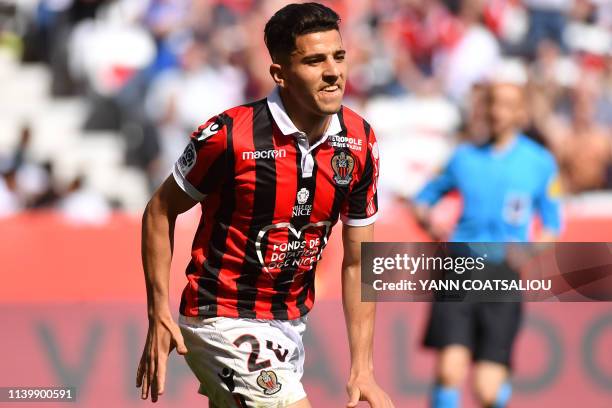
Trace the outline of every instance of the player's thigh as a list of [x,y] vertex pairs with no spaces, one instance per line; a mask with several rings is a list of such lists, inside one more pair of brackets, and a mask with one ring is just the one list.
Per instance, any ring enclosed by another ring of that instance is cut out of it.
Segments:
[[188,350],[186,361],[201,382],[200,392],[208,397],[219,408],[238,406],[252,406],[276,408],[284,407],[304,399],[306,395],[301,382],[303,358],[303,347],[301,343],[301,332],[293,330],[290,324],[272,324],[267,322],[244,319],[220,319],[211,324],[201,325],[181,325]]
[[506,365],[489,361],[479,361],[476,365],[474,373],[474,390],[480,401],[485,405],[489,405],[495,402],[499,391],[502,385],[507,381],[509,373]]
[[235,369],[240,380],[243,392],[249,405],[274,408],[290,406],[304,399],[306,395],[301,380],[303,371],[304,353],[301,335],[305,327],[305,323],[293,322],[238,320],[226,319],[223,323],[222,332],[237,352],[237,357],[234,361]]

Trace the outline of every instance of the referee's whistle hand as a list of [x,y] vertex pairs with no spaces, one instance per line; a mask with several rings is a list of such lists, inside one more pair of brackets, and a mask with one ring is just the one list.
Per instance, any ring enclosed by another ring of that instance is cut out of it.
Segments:
[[372,375],[361,378],[357,378],[350,380],[347,386],[347,392],[349,396],[349,400],[346,406],[348,408],[352,408],[356,407],[359,401],[367,401],[371,408],[394,408],[394,405],[390,398],[378,385]]
[[154,318],[149,320],[149,325],[146,342],[144,348],[137,371],[136,382],[137,388],[141,388],[141,399],[148,399],[149,394],[152,402],[156,402],[159,396],[163,394],[165,389],[165,379],[168,356],[175,347],[177,352],[182,355],[186,354],[187,350],[179,326],[169,317],[164,318]]

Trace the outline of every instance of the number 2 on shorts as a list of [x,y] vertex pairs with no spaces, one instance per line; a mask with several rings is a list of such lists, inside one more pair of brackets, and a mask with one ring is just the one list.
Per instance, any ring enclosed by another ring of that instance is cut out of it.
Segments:
[[[249,343],[251,347],[251,352],[249,356],[247,365],[249,372],[253,372],[267,368],[271,366],[271,363],[269,359],[257,362],[260,351],[260,343],[255,336],[248,334],[244,334],[236,339],[233,344],[239,348],[244,343]],[[288,350],[284,349],[279,345],[276,349],[272,342],[268,340],[266,343],[267,348],[274,352],[275,355],[279,361],[284,362],[288,353]]]
[[271,363],[269,359],[258,362],[257,361],[260,351],[260,344],[256,337],[252,335],[248,334],[244,334],[239,337],[235,340],[233,344],[238,348],[244,343],[249,343],[251,346],[251,352],[248,359],[248,365],[247,365],[249,372],[253,372],[267,368],[271,366]]

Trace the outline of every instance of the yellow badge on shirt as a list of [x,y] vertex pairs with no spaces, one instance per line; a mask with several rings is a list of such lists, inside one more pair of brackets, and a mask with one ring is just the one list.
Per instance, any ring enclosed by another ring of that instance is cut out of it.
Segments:
[[562,188],[561,181],[558,175],[555,175],[550,181],[548,185],[547,195],[551,198],[559,198],[562,194]]

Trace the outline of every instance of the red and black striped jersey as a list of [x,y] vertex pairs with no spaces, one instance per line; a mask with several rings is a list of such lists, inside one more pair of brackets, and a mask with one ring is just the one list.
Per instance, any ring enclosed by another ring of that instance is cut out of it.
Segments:
[[188,282],[181,299],[180,313],[187,316],[215,316],[287,320],[303,316],[311,309],[315,297],[314,278],[316,265],[338,219],[349,225],[364,226],[374,222],[377,212],[378,147],[374,133],[369,124],[346,106],[333,116],[326,132],[318,142],[310,146],[306,135],[297,129],[286,114],[279,93],[276,89],[268,98],[246,105],[233,108],[211,119],[195,131],[185,151],[174,166],[173,175],[180,187],[193,198],[201,202],[202,215],[192,246],[192,258],[186,270]]

